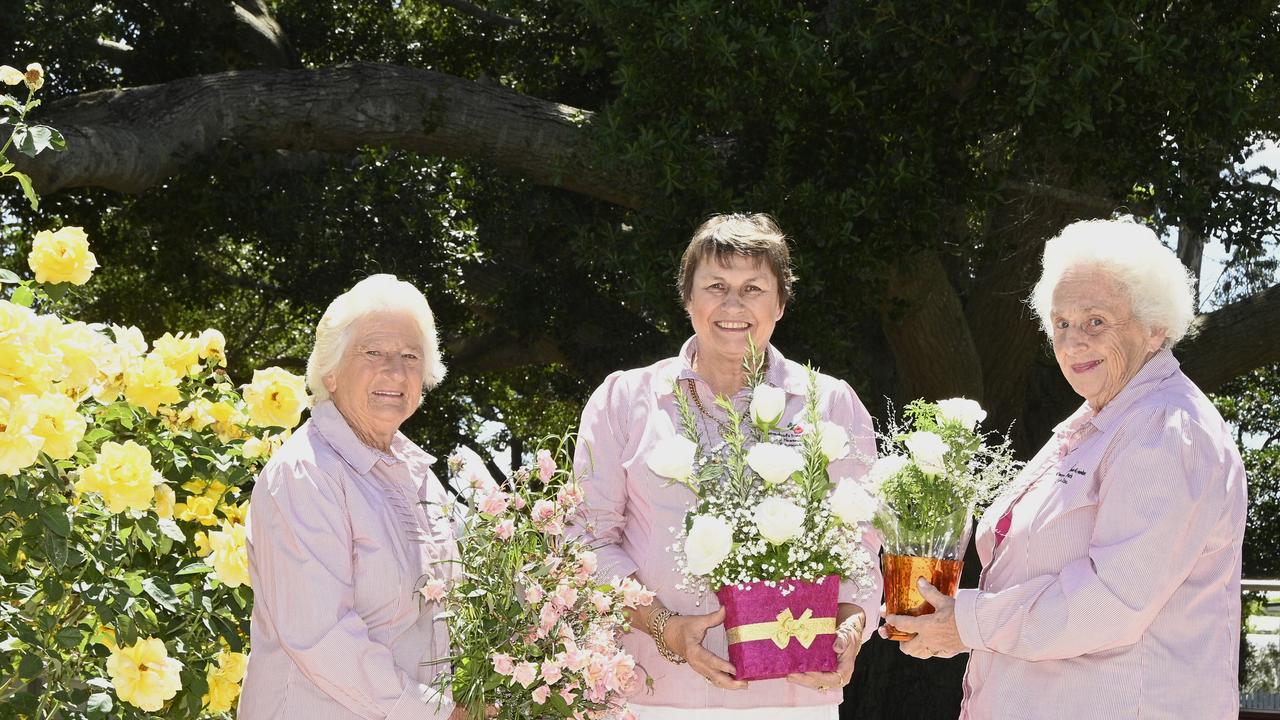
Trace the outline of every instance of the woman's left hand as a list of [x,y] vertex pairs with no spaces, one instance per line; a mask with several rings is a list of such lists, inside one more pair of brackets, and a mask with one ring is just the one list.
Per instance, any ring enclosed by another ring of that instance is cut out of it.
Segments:
[[[967,650],[960,637],[954,614],[955,600],[939,591],[921,577],[918,581],[918,586],[926,601],[936,609],[932,614],[918,616],[890,615],[885,618],[885,623],[901,631],[915,633],[915,637],[906,641],[900,641],[900,648],[904,653],[914,657],[925,659],[932,657],[948,658]],[[885,636],[885,631],[882,626],[880,635]]]
[[841,621],[837,628],[836,637],[833,647],[838,657],[838,666],[834,672],[815,672],[795,673],[787,676],[788,682],[812,688],[819,691],[842,689],[851,679],[854,671],[856,658],[861,648],[862,632],[865,625],[865,612],[856,605],[846,603],[839,606],[839,616]]

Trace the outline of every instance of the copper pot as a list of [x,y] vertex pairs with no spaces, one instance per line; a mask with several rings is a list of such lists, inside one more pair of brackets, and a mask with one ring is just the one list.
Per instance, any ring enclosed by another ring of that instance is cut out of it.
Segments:
[[[886,614],[917,616],[933,613],[935,608],[927,602],[918,589],[917,580],[922,577],[943,593],[954,598],[958,586],[963,565],[962,560],[946,560],[938,558],[887,554],[882,555]],[[891,625],[885,625],[890,639],[899,641],[910,640],[916,634],[899,631]]]

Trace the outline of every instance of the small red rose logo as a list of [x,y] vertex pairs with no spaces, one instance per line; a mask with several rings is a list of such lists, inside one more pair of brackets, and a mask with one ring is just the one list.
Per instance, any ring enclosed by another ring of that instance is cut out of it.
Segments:
[[802,425],[798,424],[793,426],[793,433],[798,436],[803,435],[805,431]]

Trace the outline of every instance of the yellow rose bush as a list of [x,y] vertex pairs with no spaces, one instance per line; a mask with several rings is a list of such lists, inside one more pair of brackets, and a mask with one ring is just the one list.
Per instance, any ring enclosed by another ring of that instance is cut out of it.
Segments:
[[225,339],[217,330],[166,333],[150,342],[137,329],[85,322],[62,317],[78,286],[89,281],[97,263],[81,230],[65,228],[39,233],[28,259],[36,280],[0,269],[0,468],[0,704],[5,718],[174,718],[227,717],[233,713],[246,663],[251,593],[246,552],[248,492],[254,476],[300,420],[309,403],[302,378],[276,367],[257,371],[241,395],[227,373]]

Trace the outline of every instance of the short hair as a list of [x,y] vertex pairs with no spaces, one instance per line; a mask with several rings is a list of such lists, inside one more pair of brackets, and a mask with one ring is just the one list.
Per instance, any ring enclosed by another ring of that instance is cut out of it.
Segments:
[[692,296],[693,277],[701,261],[712,256],[721,263],[731,256],[762,259],[779,282],[779,306],[784,307],[790,299],[796,278],[792,269],[787,237],[772,217],[764,213],[732,213],[712,215],[696,229],[681,259],[677,282],[682,302],[687,304]]
[[1042,275],[1032,291],[1030,301],[1046,332],[1052,337],[1052,297],[1064,274],[1075,268],[1096,268],[1115,280],[1127,295],[1135,319],[1146,329],[1165,329],[1166,337],[1163,347],[1171,348],[1185,336],[1195,316],[1194,301],[1194,279],[1175,254],[1163,245],[1151,229],[1135,222],[1122,220],[1089,220],[1072,223],[1044,245]]
[[418,327],[423,347],[422,386],[429,389],[435,387],[447,372],[440,356],[433,314],[424,295],[412,285],[389,274],[375,274],[362,280],[331,302],[317,325],[313,350],[308,360],[306,378],[308,386],[317,403],[329,399],[330,395],[324,383],[324,378],[336,370],[352,340],[354,324],[367,315],[377,312],[401,312],[410,316]]

